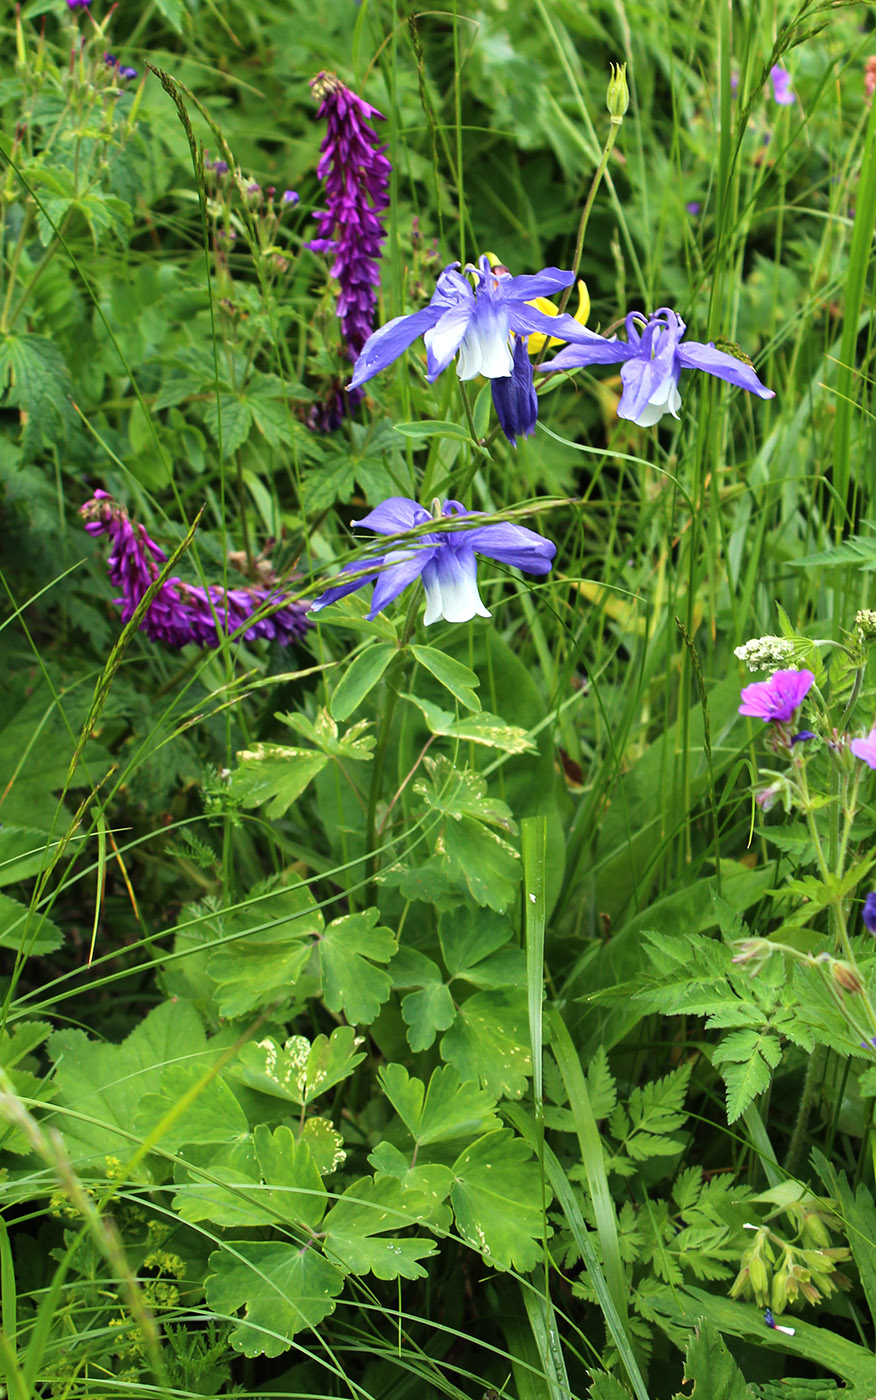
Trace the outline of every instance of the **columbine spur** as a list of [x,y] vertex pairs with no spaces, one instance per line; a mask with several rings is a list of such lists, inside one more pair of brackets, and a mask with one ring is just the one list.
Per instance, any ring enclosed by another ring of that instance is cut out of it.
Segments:
[[785,723],[790,721],[813,685],[815,677],[810,670],[787,670],[777,670],[767,681],[753,683],[742,689],[739,714],[760,718],[767,722],[774,721]]
[[[482,603],[477,586],[475,555],[479,554],[533,574],[547,574],[557,551],[553,543],[528,528],[510,523],[494,523],[481,526],[421,533],[408,543],[396,542],[391,549],[375,553],[345,566],[343,572],[358,573],[358,578],[329,588],[310,606],[311,615],[372,581],[375,585],[369,618],[373,619],[418,578],[422,578],[426,596],[425,626],[441,619],[453,623],[468,621],[476,615],[487,617],[491,615]],[[468,511],[458,500],[434,501],[432,514],[410,498],[390,497],[353,525],[360,525],[381,535],[399,535],[433,520],[476,520],[481,513]]]
[[647,427],[657,423],[666,412],[677,418],[681,401],[678,386],[681,369],[691,368],[702,370],[766,399],[774,397],[774,392],[763,384],[749,363],[717,348],[714,343],[684,342],[685,323],[672,309],[663,307],[648,318],[635,311],[625,317],[627,341],[608,340],[591,332],[585,341],[579,336],[566,337],[573,342],[542,367],[545,372],[572,369],[588,365],[621,363],[622,394],[617,411],[619,417]]

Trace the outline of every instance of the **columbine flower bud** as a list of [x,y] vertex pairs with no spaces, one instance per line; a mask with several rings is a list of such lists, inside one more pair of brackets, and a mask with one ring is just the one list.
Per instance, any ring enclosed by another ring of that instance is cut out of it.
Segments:
[[630,97],[626,77],[626,64],[611,64],[611,75],[607,91],[606,104],[613,123],[620,124],[629,107]]

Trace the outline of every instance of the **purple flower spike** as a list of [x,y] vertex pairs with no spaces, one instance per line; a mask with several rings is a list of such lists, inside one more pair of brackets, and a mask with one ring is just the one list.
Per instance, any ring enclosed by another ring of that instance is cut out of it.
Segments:
[[[175,648],[190,644],[205,647],[217,647],[222,633],[249,641],[262,637],[285,645],[301,639],[308,629],[307,606],[275,590],[251,587],[226,590],[218,586],[202,587],[190,585],[175,577],[166,580],[153,600],[140,626],[149,638]],[[80,510],[87,532],[95,537],[108,533],[113,546],[108,561],[109,580],[123,592],[115,601],[121,609],[122,623],[128,623],[141,599],[167,561],[167,554],[150,538],[142,525],[132,524],[125,509],[100,489]],[[268,615],[251,619],[267,605],[278,609]]]
[[772,83],[774,100],[777,105],[791,105],[795,103],[797,97],[791,90],[791,78],[787,70],[778,65],[774,65],[770,71],[770,79]]
[[876,769],[876,725],[867,737],[853,739],[850,744],[850,749],[854,756],[863,760],[872,769]]
[[714,343],[684,342],[685,323],[670,308],[661,308],[649,318],[633,311],[625,317],[627,342],[609,340],[589,332],[586,339],[571,334],[567,337],[572,343],[558,353],[551,362],[541,367],[547,372],[571,369],[589,365],[621,363],[622,394],[617,410],[618,417],[632,421],[643,427],[653,426],[667,413],[677,418],[681,400],[678,383],[682,369],[699,369],[766,399],[776,396],[761,382],[749,361],[716,348]]
[[371,122],[386,119],[380,111],[346,87],[334,74],[321,72],[310,83],[315,97],[320,103],[318,117],[327,121],[317,172],[325,184],[326,210],[313,213],[319,227],[319,236],[308,243],[310,250],[334,254],[331,274],[338,284],[337,314],[350,359],[355,363],[372,330],[377,288],[380,283],[379,262],[385,237],[383,214],[389,203],[389,178],[392,168]]
[[752,683],[742,690],[739,713],[768,721],[789,722],[814,683],[814,673],[805,670],[778,670],[765,682]]
[[[557,550],[553,543],[530,529],[510,523],[496,523],[457,531],[421,532],[406,545],[397,542],[388,550],[346,565],[343,572],[361,575],[352,581],[329,588],[310,607],[314,613],[369,583],[375,583],[369,618],[373,619],[418,578],[422,578],[426,596],[425,626],[441,619],[453,623],[465,622],[476,616],[489,617],[477,589],[476,558],[479,554],[536,575],[548,574]],[[467,511],[458,501],[435,502],[433,515],[409,498],[389,497],[361,520],[352,522],[382,535],[398,535],[434,520],[448,519],[473,520],[483,513]]]

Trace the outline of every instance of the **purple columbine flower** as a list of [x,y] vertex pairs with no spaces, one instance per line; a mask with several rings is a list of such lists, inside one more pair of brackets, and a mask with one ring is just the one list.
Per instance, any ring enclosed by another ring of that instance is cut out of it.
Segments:
[[[177,578],[169,578],[160,588],[140,625],[149,638],[177,648],[190,643],[203,647],[218,647],[221,633],[249,641],[261,637],[286,645],[302,638],[308,629],[307,606],[275,590],[250,587],[226,590],[218,586],[202,587],[190,585]],[[87,532],[95,537],[108,533],[113,546],[108,561],[109,580],[123,591],[117,600],[123,623],[129,621],[141,599],[167,561],[167,554],[151,539],[143,526],[132,523],[126,511],[105,491],[97,490],[93,498],[80,508]],[[271,614],[252,620],[266,605],[278,609]]]
[[853,755],[863,760],[872,769],[876,769],[876,725],[865,738],[856,738],[851,741],[850,748]]
[[774,100],[777,105],[793,105],[797,98],[791,90],[791,78],[789,72],[779,65],[774,65],[770,71],[770,79],[772,83]]
[[333,73],[320,72],[309,85],[319,103],[318,118],[325,119],[327,128],[316,173],[325,183],[327,209],[313,213],[321,232],[306,246],[315,251],[335,254],[330,273],[339,285],[337,313],[350,358],[355,362],[372,330],[377,288],[380,283],[379,263],[385,234],[382,219],[389,202],[389,178],[392,167],[370,121],[386,119],[380,111],[346,87]]
[[583,344],[580,336],[567,338],[575,342],[559,352],[543,369],[547,371],[566,370],[588,365],[622,363],[621,375],[623,391],[617,410],[618,416],[646,427],[656,424],[666,412],[677,418],[681,401],[678,385],[681,369],[699,369],[767,399],[774,397],[774,392],[764,386],[749,363],[717,348],[714,343],[682,342],[686,324],[670,308],[661,308],[648,319],[638,312],[629,313],[625,319],[627,342],[606,339],[591,332]]
[[814,675],[810,670],[777,670],[767,681],[753,683],[742,689],[739,713],[768,721],[789,722],[814,683]]
[[[421,577],[426,595],[425,626],[441,619],[453,623],[466,622],[476,615],[489,617],[477,589],[476,558],[479,554],[536,575],[548,574],[557,550],[553,543],[530,529],[510,523],[496,523],[453,531],[423,532],[408,544],[396,541],[389,549],[344,566],[343,572],[359,573],[361,577],[328,589],[310,607],[314,613],[367,584],[374,583],[370,620],[387,607],[411,583]],[[475,520],[483,513],[468,511],[458,500],[434,501],[432,514],[410,498],[389,497],[361,520],[352,522],[382,535],[399,535],[431,521],[446,519]]]

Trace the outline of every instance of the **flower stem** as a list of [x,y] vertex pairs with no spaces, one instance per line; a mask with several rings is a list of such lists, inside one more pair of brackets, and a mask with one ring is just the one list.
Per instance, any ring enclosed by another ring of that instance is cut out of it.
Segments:
[[374,886],[377,869],[377,844],[379,837],[377,826],[377,810],[386,758],[399,689],[393,680],[397,676],[401,680],[401,673],[407,659],[407,645],[413,632],[420,603],[419,589],[415,589],[409,604],[398,652],[386,674],[387,698],[381,720],[380,729],[371,777],[366,818],[365,855],[367,862],[369,889],[368,898],[373,901],[376,893]]
[[[595,197],[604,174],[623,119],[612,117],[601,159],[591,183],[579,224],[572,267],[576,275],[580,264],[586,231]],[[565,310],[571,295],[572,284],[564,290],[558,305],[558,314],[562,314]]]

